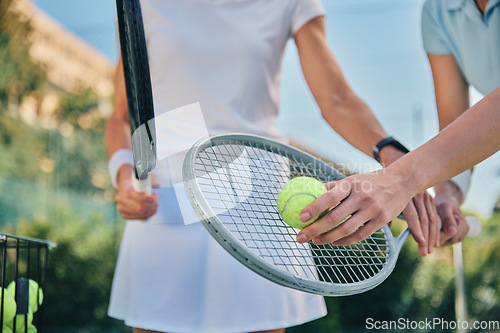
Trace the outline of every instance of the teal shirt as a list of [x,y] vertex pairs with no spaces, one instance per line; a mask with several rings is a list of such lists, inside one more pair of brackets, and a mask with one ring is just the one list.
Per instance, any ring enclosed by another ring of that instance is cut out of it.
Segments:
[[489,0],[483,16],[473,0],[427,0],[424,5],[422,16],[422,31],[424,48],[428,54],[451,54],[456,60],[465,79],[480,92],[485,95],[500,86],[500,0]]

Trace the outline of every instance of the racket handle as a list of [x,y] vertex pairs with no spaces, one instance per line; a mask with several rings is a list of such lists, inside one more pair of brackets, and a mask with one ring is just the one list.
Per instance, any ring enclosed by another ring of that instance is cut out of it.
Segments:
[[481,232],[482,228],[482,224],[476,218],[471,216],[467,216],[466,219],[469,226],[469,231],[467,235],[467,237],[474,237],[478,236]]
[[148,176],[146,179],[137,179],[134,172],[133,174],[132,172],[132,184],[135,191],[143,193],[150,194],[152,193],[152,190],[151,177]]

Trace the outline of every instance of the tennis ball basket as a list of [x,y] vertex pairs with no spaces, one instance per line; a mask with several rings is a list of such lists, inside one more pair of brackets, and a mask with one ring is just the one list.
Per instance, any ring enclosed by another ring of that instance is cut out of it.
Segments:
[[45,277],[49,251],[56,244],[43,240],[17,236],[0,233],[1,278],[0,283],[0,333],[17,333],[24,332],[29,333],[42,332],[41,323],[43,310]]

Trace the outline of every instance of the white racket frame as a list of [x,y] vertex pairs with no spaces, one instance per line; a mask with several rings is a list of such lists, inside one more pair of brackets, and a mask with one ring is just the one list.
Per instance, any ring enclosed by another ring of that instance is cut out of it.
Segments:
[[340,179],[346,177],[333,167],[311,155],[290,146],[258,136],[242,134],[229,134],[209,137],[199,140],[188,152],[183,163],[183,180],[188,199],[201,222],[214,239],[230,254],[241,263],[251,270],[269,280],[281,285],[305,292],[327,296],[340,296],[358,294],[374,288],[384,281],[393,272],[400,250],[411,232],[406,228],[398,237],[394,237],[387,224],[381,229],[387,240],[388,254],[387,261],[383,268],[374,276],[362,281],[353,283],[342,283],[326,282],[305,278],[280,269],[252,252],[226,228],[216,215],[203,196],[193,168],[199,152],[210,146],[228,143],[252,143],[252,147],[270,147],[274,153],[278,152],[284,156],[292,156],[296,159],[300,159],[307,163],[319,166],[323,172],[330,172]]

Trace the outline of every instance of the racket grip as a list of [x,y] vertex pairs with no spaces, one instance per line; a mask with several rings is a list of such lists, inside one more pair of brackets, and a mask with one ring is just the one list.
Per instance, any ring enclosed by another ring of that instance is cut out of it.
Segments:
[[143,193],[150,194],[152,193],[152,190],[151,177],[148,176],[146,179],[137,179],[134,172],[133,174],[132,172],[132,184],[135,191]]
[[469,226],[469,231],[467,235],[467,237],[474,237],[478,236],[481,232],[482,228],[482,224],[476,218],[471,216],[467,216],[466,219]]

